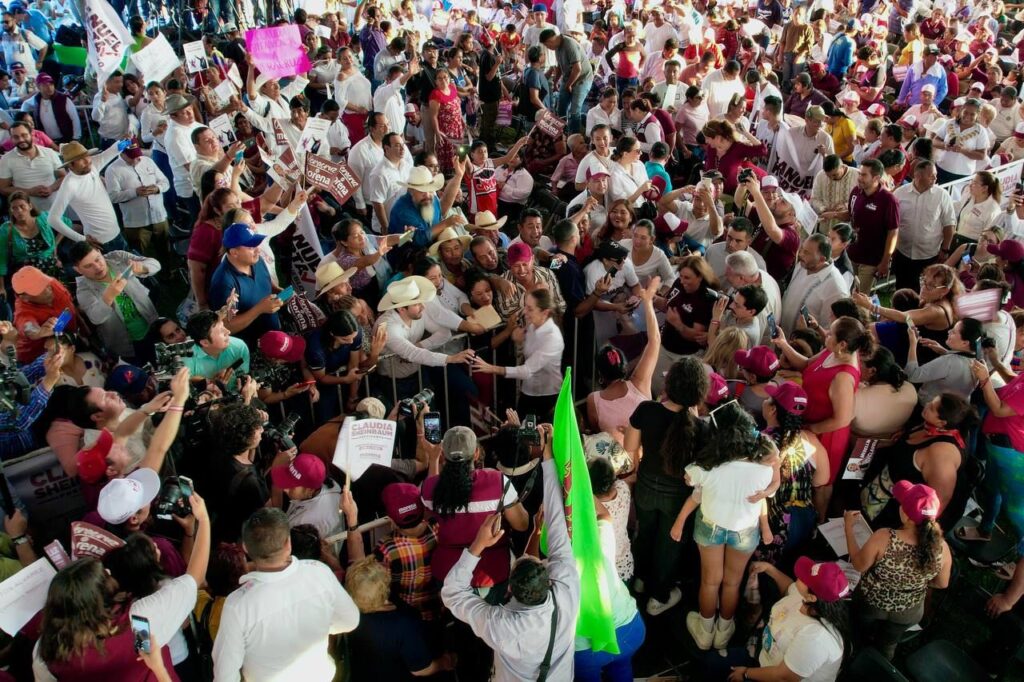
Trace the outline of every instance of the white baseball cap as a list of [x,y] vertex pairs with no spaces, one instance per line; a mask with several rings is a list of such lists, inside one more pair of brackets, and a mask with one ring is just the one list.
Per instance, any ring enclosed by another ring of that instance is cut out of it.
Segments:
[[98,513],[108,523],[117,525],[123,523],[150,503],[159,493],[161,484],[158,474],[150,468],[142,468],[133,472],[126,477],[112,480],[100,491],[97,508]]

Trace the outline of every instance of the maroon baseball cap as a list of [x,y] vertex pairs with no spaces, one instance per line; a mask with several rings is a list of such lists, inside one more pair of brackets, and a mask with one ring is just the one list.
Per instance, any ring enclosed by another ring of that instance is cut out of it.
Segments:
[[303,356],[306,348],[306,342],[304,338],[279,331],[268,331],[259,338],[259,349],[266,356],[272,359],[281,360],[288,363],[298,362]]
[[521,262],[530,262],[533,258],[533,250],[529,245],[523,242],[518,242],[509,246],[507,250],[507,261],[510,266]]
[[708,376],[709,380],[708,390],[705,399],[706,406],[715,406],[729,397],[730,393],[728,385],[725,379],[718,372],[711,371]]
[[387,515],[398,528],[409,528],[417,525],[423,520],[424,508],[421,500],[419,488],[411,483],[393,483],[386,486],[381,493],[381,498]]
[[52,76],[46,73],[41,73],[36,76],[35,80],[37,85],[44,84],[54,84],[55,82]]
[[772,399],[777,404],[788,413],[798,415],[802,414],[807,409],[808,403],[808,398],[804,389],[797,384],[791,381],[786,381],[776,385],[769,385],[765,387],[765,391]]
[[989,253],[1010,263],[1016,263],[1024,260],[1024,244],[1015,240],[1005,239],[996,245],[988,247]]
[[734,360],[738,366],[751,372],[758,377],[772,377],[779,368],[780,363],[776,354],[767,346],[761,345],[748,350],[741,349],[734,352]]
[[688,222],[683,220],[673,213],[664,213],[656,218],[654,222],[656,233],[666,238],[670,238],[674,236],[680,236],[685,233],[688,228]]
[[134,159],[143,156],[143,150],[137,138],[132,138],[128,147],[124,150],[123,154],[128,158]]
[[893,487],[892,495],[900,503],[902,511],[917,525],[927,520],[934,520],[938,517],[940,508],[940,501],[934,489],[924,484],[911,484],[908,480],[897,481]]
[[801,556],[796,562],[794,572],[796,577],[807,586],[811,593],[824,602],[835,602],[847,596],[851,592],[848,580],[841,567],[835,562],[816,562],[805,556]]
[[286,489],[301,487],[316,489],[321,488],[326,478],[326,466],[320,458],[312,454],[304,453],[296,456],[289,464],[272,467],[270,471],[272,481],[275,487]]
[[79,451],[76,456],[79,479],[88,484],[95,484],[103,478],[107,467],[107,457],[114,443],[113,433],[106,429],[102,429],[98,438],[92,445]]

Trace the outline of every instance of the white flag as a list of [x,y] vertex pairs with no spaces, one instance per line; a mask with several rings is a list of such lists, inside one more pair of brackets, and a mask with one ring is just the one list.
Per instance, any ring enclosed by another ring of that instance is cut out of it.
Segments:
[[315,294],[316,277],[315,273],[324,255],[317,232],[307,205],[303,205],[295,222],[295,231],[291,241],[292,252],[291,273],[291,281],[296,284],[301,284],[311,300]]
[[87,29],[88,41],[88,55],[91,66],[97,74],[98,82],[103,83],[108,79],[111,73],[118,69],[128,48],[133,44],[131,34],[116,12],[106,0],[84,0],[85,25]]

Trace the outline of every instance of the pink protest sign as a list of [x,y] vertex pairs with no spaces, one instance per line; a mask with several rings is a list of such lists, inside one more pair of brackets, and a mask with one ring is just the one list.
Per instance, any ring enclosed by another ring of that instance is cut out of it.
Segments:
[[291,24],[284,26],[267,28],[251,29],[246,32],[246,48],[254,65],[259,69],[260,74],[273,78],[280,78],[308,72],[311,66],[301,41],[298,25]]

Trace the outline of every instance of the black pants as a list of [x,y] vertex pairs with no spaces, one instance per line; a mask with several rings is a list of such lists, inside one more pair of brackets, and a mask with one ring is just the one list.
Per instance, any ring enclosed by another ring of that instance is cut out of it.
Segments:
[[528,414],[536,415],[537,423],[552,423],[554,409],[558,395],[536,396],[521,394],[519,398],[517,410],[521,420]]
[[898,249],[893,253],[891,270],[895,276],[895,289],[909,288],[915,291],[919,290],[919,279],[926,268],[937,261],[936,257],[921,259],[912,259],[904,255]]
[[669,594],[678,576],[683,543],[673,541],[669,532],[685,500],[685,494],[648,493],[644,491],[646,498],[637,508],[638,533],[633,545],[636,565],[635,574],[644,581],[646,595],[663,603],[668,602]]

